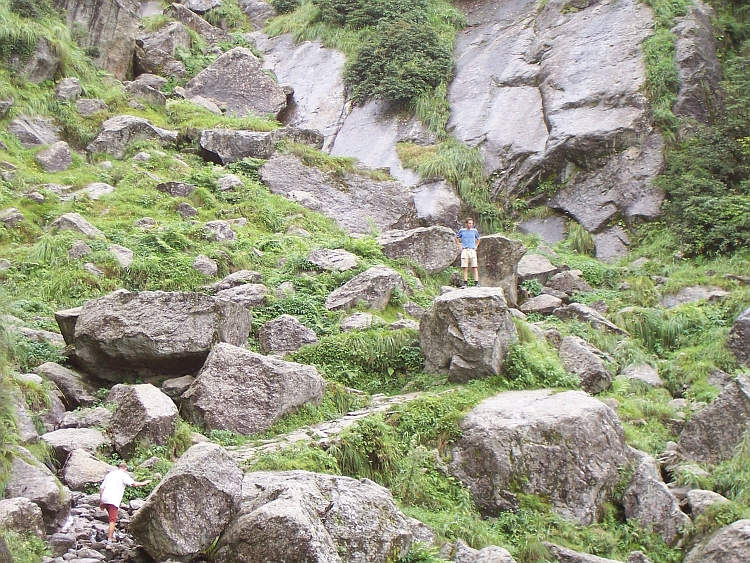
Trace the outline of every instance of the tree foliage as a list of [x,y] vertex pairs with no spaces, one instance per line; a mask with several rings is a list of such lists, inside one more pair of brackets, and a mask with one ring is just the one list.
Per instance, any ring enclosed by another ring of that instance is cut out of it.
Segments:
[[345,26],[354,29],[360,29],[365,27],[378,25],[382,21],[393,22],[402,20],[414,23],[425,23],[428,6],[427,0],[314,0],[314,4],[319,8],[319,20],[327,24]]

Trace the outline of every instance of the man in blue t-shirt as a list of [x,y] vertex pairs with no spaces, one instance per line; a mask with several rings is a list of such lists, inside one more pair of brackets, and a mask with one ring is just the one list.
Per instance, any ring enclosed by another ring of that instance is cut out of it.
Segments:
[[462,287],[466,287],[468,283],[468,271],[469,267],[473,268],[474,286],[479,286],[479,279],[477,257],[476,251],[480,242],[480,237],[478,231],[474,227],[474,223],[472,218],[467,218],[465,224],[465,228],[460,229],[456,235],[456,241],[461,253],[461,266],[463,269],[463,282]]

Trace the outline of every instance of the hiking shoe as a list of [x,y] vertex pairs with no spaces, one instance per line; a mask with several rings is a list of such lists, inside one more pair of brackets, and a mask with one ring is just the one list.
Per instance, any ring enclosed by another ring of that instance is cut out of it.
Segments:
[[479,281],[474,281],[474,287],[479,287],[480,285]]
[[462,281],[459,287],[462,288],[467,288],[468,285],[466,280],[465,280],[463,281]]

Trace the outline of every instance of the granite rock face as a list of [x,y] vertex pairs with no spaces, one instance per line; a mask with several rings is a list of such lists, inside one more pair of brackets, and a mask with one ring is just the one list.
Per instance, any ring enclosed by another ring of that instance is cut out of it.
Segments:
[[685,558],[684,563],[743,563],[750,560],[750,520],[737,520],[732,524],[721,529],[708,539],[691,550]]
[[399,290],[406,293],[409,288],[401,275],[393,269],[383,266],[375,266],[356,276],[331,293],[326,300],[325,307],[329,310],[348,310],[360,302],[368,303],[372,309],[381,310],[387,306],[394,291]]
[[499,287],[503,289],[505,297],[509,306],[515,307],[517,302],[517,291],[518,279],[517,272],[519,262],[526,252],[526,248],[520,241],[508,238],[498,234],[482,236],[477,249],[477,259],[480,281],[483,286]]
[[406,258],[432,275],[444,270],[454,262],[458,253],[454,231],[446,227],[421,227],[410,230],[393,230],[384,232],[377,240],[386,256],[392,259]]

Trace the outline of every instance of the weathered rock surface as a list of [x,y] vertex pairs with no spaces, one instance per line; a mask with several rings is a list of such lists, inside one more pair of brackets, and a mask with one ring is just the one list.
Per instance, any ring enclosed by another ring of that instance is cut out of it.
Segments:
[[11,121],[7,128],[8,132],[16,136],[24,148],[31,148],[46,145],[51,145],[60,141],[59,135],[60,130],[50,118],[21,116]]
[[679,503],[664,482],[655,460],[650,456],[644,456],[637,467],[623,496],[623,505],[626,517],[637,520],[642,527],[652,529],[661,535],[662,539],[670,546],[675,545],[691,522],[690,518],[680,510]]
[[238,285],[259,283],[263,276],[258,272],[247,270],[240,270],[228,275],[220,281],[214,284],[207,286],[215,291],[219,291],[239,286]]
[[66,403],[70,410],[80,407],[89,407],[98,401],[96,395],[97,387],[89,381],[89,378],[83,373],[73,370],[52,362],[47,362],[36,368],[35,372],[47,380],[52,381],[63,394]]
[[15,409],[15,429],[21,444],[30,444],[38,442],[39,436],[30,413],[25,399],[22,393],[18,392],[10,392]]
[[37,41],[33,52],[27,57],[13,50],[11,50],[5,61],[7,67],[21,78],[29,82],[38,84],[46,80],[53,80],[60,66],[61,58],[52,43],[44,37],[39,37]]
[[320,149],[324,143],[321,135],[315,131],[307,129],[299,129],[286,127],[267,132],[262,132],[228,129],[208,129],[201,131],[199,142],[201,149],[207,153],[211,159],[217,160],[223,164],[228,164],[248,157],[255,158],[268,159],[276,152],[278,143],[284,140],[304,144]]
[[144,35],[136,40],[134,63],[134,71],[136,75],[147,73],[159,75],[164,74],[164,70],[170,65],[169,69],[174,74],[175,53],[179,47],[189,51],[191,42],[189,32],[181,22],[173,22],[158,30]]
[[212,25],[204,19],[181,4],[173,3],[163,11],[163,14],[178,21],[199,34],[206,42],[210,46],[220,41],[229,41],[229,34],[225,31]]
[[554,310],[554,315],[562,320],[566,320],[575,319],[589,324],[594,328],[598,330],[605,330],[623,335],[625,331],[607,319],[593,308],[581,303],[572,303]]
[[41,439],[49,445],[53,449],[54,456],[61,466],[63,465],[72,451],[76,449],[81,449],[93,454],[97,452],[101,447],[104,450],[109,449],[111,442],[103,433],[96,429],[92,428],[67,428],[49,432],[41,436]]
[[712,491],[699,489],[694,489],[687,492],[686,498],[693,520],[701,514],[708,508],[714,504],[719,503],[725,503],[730,502],[725,497]]
[[115,449],[124,460],[131,456],[139,445],[156,446],[165,445],[173,433],[178,417],[178,411],[171,399],[151,384],[140,384],[138,385],[114,385],[107,398],[107,402],[116,404],[109,429]]
[[94,47],[99,53],[94,60],[97,65],[113,74],[118,79],[124,79],[132,67],[134,45],[141,18],[141,8],[139,3],[134,0],[96,0],[89,2],[79,2],[75,0],[56,0],[55,4],[67,18],[68,27],[82,26],[86,31],[79,42],[82,48]]
[[59,141],[38,153],[35,158],[46,172],[61,172],[68,169],[72,163],[71,153],[67,143],[63,141]]
[[344,272],[356,267],[358,262],[357,256],[343,249],[317,249],[310,252],[307,257],[307,261],[322,270]]
[[563,338],[559,350],[560,359],[567,372],[577,375],[581,381],[581,387],[586,391],[593,394],[603,391],[609,388],[612,382],[612,374],[606,367],[601,357],[602,353],[596,348],[579,337],[570,336]]
[[640,381],[657,388],[660,388],[664,386],[664,382],[659,375],[657,369],[648,364],[639,364],[637,365],[630,365],[623,370],[621,377],[627,379]]
[[675,294],[669,295],[665,295],[661,300],[661,305],[668,308],[676,307],[683,304],[696,302],[704,300],[707,301],[713,301],[721,299],[729,295],[729,292],[713,286],[692,286],[683,288]]
[[78,409],[66,412],[59,424],[59,428],[93,428],[91,427],[107,428],[111,421],[112,413],[107,409],[103,407],[96,407],[87,409]]
[[237,237],[229,222],[224,220],[213,220],[215,221],[210,221],[205,224],[203,230],[206,236],[215,242],[234,241]]
[[58,98],[64,101],[74,101],[78,99],[82,92],[82,88],[79,79],[74,77],[65,77],[57,85],[55,90]]
[[565,219],[558,215],[553,215],[545,218],[531,218],[521,221],[518,225],[519,231],[523,233],[533,233],[539,235],[543,241],[549,244],[554,244],[565,239]]
[[30,534],[39,538],[44,539],[45,535],[45,527],[41,509],[27,498],[13,498],[12,499],[0,500],[0,529],[14,532],[19,535]]
[[258,60],[248,48],[237,47],[225,53],[185,85],[186,98],[199,96],[216,100],[226,105],[228,114],[240,117],[252,114],[262,116],[270,114],[275,117],[286,107],[287,99],[284,91],[273,79],[264,73]]
[[82,449],[74,449],[68,457],[62,470],[61,477],[64,483],[73,491],[83,491],[87,485],[98,485],[108,473],[117,469],[108,464],[99,460],[90,453]]
[[527,281],[532,279],[537,280],[540,284],[545,285],[549,277],[558,273],[558,268],[552,264],[550,260],[546,256],[539,254],[524,254],[519,260],[517,268],[517,273],[519,282]]
[[238,509],[242,495],[242,470],[218,444],[202,443],[193,446],[184,453],[164,477],[131,521],[129,531],[155,560],[173,559],[182,560],[208,548],[221,533]]
[[293,316],[285,314],[263,324],[258,333],[258,337],[261,351],[266,354],[279,352],[284,353],[298,350],[303,345],[317,342],[318,340],[314,331],[306,327]]
[[65,343],[69,345],[74,343],[74,336],[75,326],[82,307],[77,307],[71,309],[63,310],[55,312],[55,319],[58,324],[61,333],[64,339]]
[[165,379],[171,376],[193,373],[200,369],[212,346],[220,342],[243,345],[249,333],[252,317],[247,309],[233,303],[197,293],[165,292],[149,292],[133,293],[120,290],[112,294],[87,302],[82,308],[76,323],[74,336],[76,361],[82,369],[110,381],[118,382],[156,376]]
[[295,363],[261,355],[232,345],[222,343],[214,347],[194,382],[181,398],[181,411],[184,417],[207,429],[229,430],[243,434],[251,434],[265,430],[281,417],[295,411],[308,402],[317,404],[322,400],[326,384],[314,367]]
[[383,266],[375,266],[356,276],[331,293],[326,300],[325,307],[329,310],[347,310],[355,306],[360,301],[367,303],[372,309],[381,310],[387,306],[394,290],[408,291],[408,287],[402,276],[393,269]]
[[260,29],[264,27],[268,19],[276,15],[276,12],[272,6],[264,0],[240,0],[239,5],[242,10],[248,17],[255,28]]
[[176,143],[178,133],[157,127],[144,118],[126,115],[119,115],[105,121],[99,134],[85,149],[90,153],[104,153],[109,154],[116,158],[121,159],[125,157],[127,146],[132,142],[152,140],[159,142],[163,146],[168,146]]
[[594,522],[600,514],[613,489],[619,482],[618,468],[627,463],[629,455],[622,426],[614,411],[599,401],[579,391],[568,391],[554,394],[551,390],[504,392],[484,401],[467,415],[461,425],[463,434],[457,441],[450,468],[452,474],[468,486],[483,513],[492,514],[511,508],[516,502],[510,488],[517,485],[526,493],[544,495],[561,515],[586,524]]
[[27,498],[41,508],[44,521],[48,531],[56,528],[64,522],[70,510],[71,502],[70,491],[64,487],[46,466],[35,459],[32,454],[23,448],[16,447],[10,464],[9,477],[2,497],[7,499],[20,497]]
[[107,109],[107,105],[103,100],[97,99],[84,98],[76,100],[76,110],[82,117],[91,117],[100,111],[104,111]]
[[396,506],[389,491],[367,479],[357,480],[347,477],[317,474],[300,471],[280,472],[250,472],[244,476],[242,505],[239,515],[227,528],[218,544],[216,555],[218,559],[240,563],[271,563],[275,561],[311,561],[337,563],[356,561],[379,563],[395,560],[405,555],[411,545],[412,535],[409,522]]
[[435,226],[435,227],[421,227],[410,230],[395,230],[387,231],[377,238],[384,255],[392,259],[406,258],[425,270],[431,275],[435,274],[449,267],[455,260],[458,253],[455,234],[452,230],[446,227]]
[[[272,158],[260,168],[261,180],[275,193],[290,198],[294,195],[301,205],[322,213],[334,220],[349,233],[370,233],[373,225],[381,231],[397,228],[406,229],[419,227],[411,191],[399,182],[375,180],[363,175],[347,173],[341,179],[314,167],[307,167],[294,155],[282,155]],[[306,195],[314,200],[311,204],[299,195]]]
[[560,298],[550,295],[542,294],[538,296],[530,298],[520,305],[519,310],[525,314],[536,313],[544,315],[548,315],[563,304],[562,300]]
[[500,374],[511,343],[517,339],[516,329],[501,288],[471,288],[466,290],[450,292],[435,299],[432,305],[421,318],[419,333],[420,347],[425,358],[425,371],[429,373],[448,373],[450,381],[459,382]]
[[442,225],[456,230],[460,227],[461,217],[461,200],[456,194],[454,189],[446,180],[430,181],[418,185],[413,192],[413,197],[419,223],[425,225]]
[[628,247],[630,244],[630,238],[626,232],[619,224],[594,235],[595,253],[596,258],[604,262],[613,263],[626,256],[628,252]]
[[728,337],[727,344],[737,359],[739,363],[750,367],[750,308],[748,308],[737,318],[733,325]]
[[549,279],[546,285],[548,288],[560,291],[570,296],[578,292],[589,292],[594,290],[582,277],[582,272],[579,270],[567,270],[554,275]]
[[203,274],[210,277],[216,276],[218,269],[218,265],[216,261],[206,256],[201,254],[196,257],[192,265],[194,269]]
[[[543,542],[552,555],[554,561],[558,563],[622,563],[619,561],[600,557],[580,552],[554,544],[547,542]],[[635,560],[631,562],[630,556],[626,563],[650,563],[646,558],[646,562]]]
[[384,325],[386,323],[382,319],[369,313],[357,312],[344,318],[340,323],[340,330],[343,332],[347,332],[353,330],[365,330],[370,328]]
[[0,223],[2,223],[7,227],[13,228],[18,226],[25,220],[25,216],[16,208],[12,207],[4,210],[0,211]]
[[[455,546],[452,548],[450,553],[446,553],[454,563],[515,563],[515,561],[508,551],[503,548],[495,546],[488,546],[480,550],[473,549],[461,540],[457,540]],[[441,555],[445,552],[441,548]]]
[[689,420],[680,435],[679,450],[684,458],[695,461],[714,464],[732,458],[736,447],[740,442],[750,420],[750,375],[742,374],[726,385],[714,402],[693,415]]
[[499,287],[503,289],[508,306],[515,307],[517,301],[517,275],[518,263],[526,252],[526,248],[520,241],[508,238],[498,234],[482,236],[477,251],[477,259],[481,284],[484,286]]
[[219,291],[216,295],[217,298],[222,299],[247,307],[253,307],[265,304],[268,291],[267,285],[248,283]]
[[[142,103],[164,108],[166,104],[166,96],[143,81],[134,81],[128,83],[125,87],[126,92],[128,93],[131,100]],[[171,72],[170,74],[178,75],[180,72]]]
[[750,560],[750,520],[746,519],[737,521],[732,524],[721,529],[710,538],[690,551],[686,557],[683,563],[743,563]]

